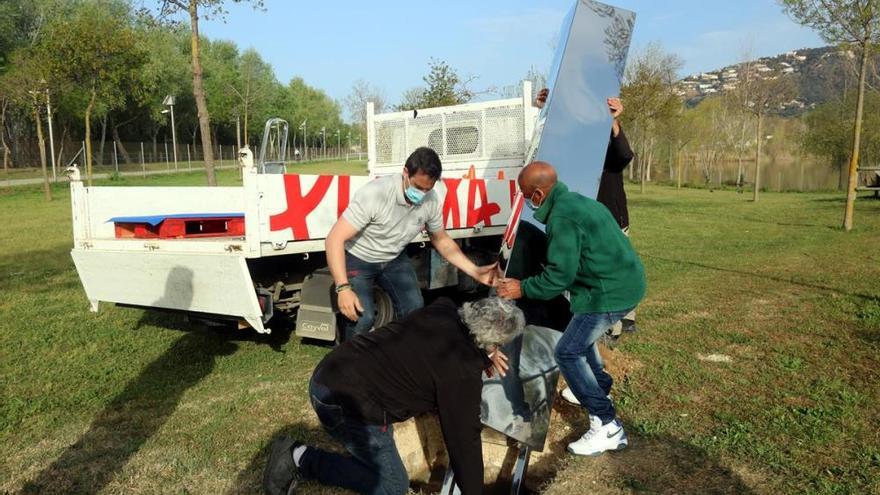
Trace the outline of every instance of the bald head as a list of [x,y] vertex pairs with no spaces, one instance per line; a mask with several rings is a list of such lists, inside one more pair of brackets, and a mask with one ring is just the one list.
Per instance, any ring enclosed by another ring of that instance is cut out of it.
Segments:
[[557,182],[557,174],[553,166],[548,163],[540,161],[534,161],[523,168],[518,177],[518,183],[521,191],[526,198],[531,198],[539,189],[545,197],[547,194]]

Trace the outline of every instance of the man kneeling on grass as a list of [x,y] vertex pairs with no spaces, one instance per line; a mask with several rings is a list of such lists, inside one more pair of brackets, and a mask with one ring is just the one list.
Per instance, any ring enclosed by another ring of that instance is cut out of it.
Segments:
[[325,430],[348,450],[350,456],[327,452],[286,437],[274,441],[264,475],[264,488],[269,495],[295,493],[298,481],[308,479],[365,494],[400,495],[407,493],[409,480],[393,438],[393,424],[427,412],[437,412],[456,481],[464,495],[481,494],[483,482],[480,407],[483,370],[490,374],[493,368],[503,375],[507,359],[496,349],[521,333],[525,324],[524,316],[513,302],[493,297],[466,304],[459,310],[450,299],[444,298],[368,334],[358,335],[330,352],[316,367],[309,385],[311,403]]

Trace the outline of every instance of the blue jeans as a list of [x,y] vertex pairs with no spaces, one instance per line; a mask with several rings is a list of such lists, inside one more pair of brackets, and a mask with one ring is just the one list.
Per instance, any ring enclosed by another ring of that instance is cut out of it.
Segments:
[[307,450],[300,461],[300,471],[305,478],[315,480],[322,484],[344,488],[361,494],[376,495],[406,495],[409,485],[408,476],[393,439],[393,429],[391,425],[372,425],[347,417],[342,407],[327,402],[330,391],[327,387],[315,382],[314,378],[310,381],[309,388],[312,405],[325,431],[344,446],[351,456],[328,452],[312,447]]
[[411,312],[424,306],[424,301],[418,283],[418,279],[410,261],[404,251],[392,261],[381,263],[372,263],[364,261],[346,252],[346,268],[349,282],[357,295],[363,308],[363,312],[355,323],[349,320],[343,315],[339,316],[345,321],[345,338],[349,339],[357,335],[369,332],[373,326],[376,312],[373,295],[374,286],[376,282],[391,298],[395,313],[395,319],[401,319]]
[[575,314],[569,323],[555,349],[555,357],[561,372],[576,398],[587,408],[590,414],[598,416],[605,425],[615,419],[616,413],[612,402],[607,397],[612,387],[613,379],[604,369],[604,364],[595,342],[610,328],[631,310],[627,310],[602,313],[585,313]]

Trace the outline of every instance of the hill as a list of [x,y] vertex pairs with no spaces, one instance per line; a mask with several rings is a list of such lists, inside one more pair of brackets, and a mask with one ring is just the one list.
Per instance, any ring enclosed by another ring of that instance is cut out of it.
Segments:
[[[736,89],[749,73],[755,78],[793,77],[799,90],[797,96],[785,106],[785,113],[797,114],[816,106],[842,94],[847,88],[855,87],[857,62],[855,52],[848,50],[841,50],[836,47],[821,47],[795,50],[772,57],[763,57],[756,60],[730,65],[716,70],[688,76],[679,82],[678,93],[690,106],[694,106],[707,97],[728,92]],[[875,73],[872,77],[875,83],[878,79]]]

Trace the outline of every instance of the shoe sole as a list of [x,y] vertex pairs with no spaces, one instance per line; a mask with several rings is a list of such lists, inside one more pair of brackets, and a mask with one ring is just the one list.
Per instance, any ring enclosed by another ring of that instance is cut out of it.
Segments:
[[596,457],[606,452],[616,452],[625,449],[628,445],[628,443],[619,443],[616,448],[612,449],[608,449],[596,452],[588,453],[580,453],[576,452],[569,447],[567,449],[568,452],[575,455],[586,457]]

